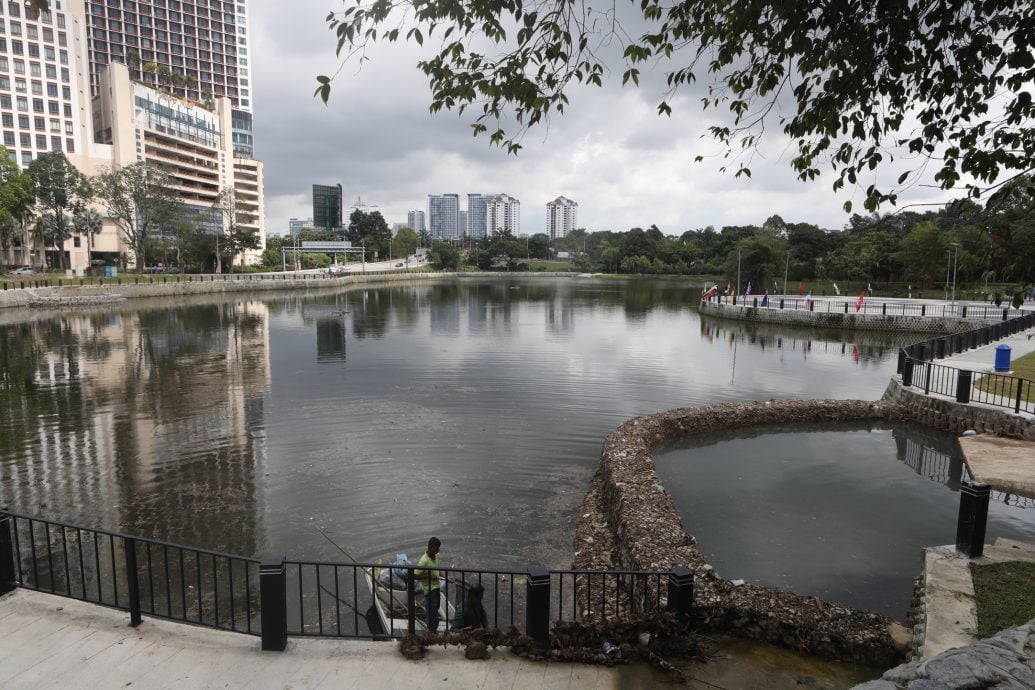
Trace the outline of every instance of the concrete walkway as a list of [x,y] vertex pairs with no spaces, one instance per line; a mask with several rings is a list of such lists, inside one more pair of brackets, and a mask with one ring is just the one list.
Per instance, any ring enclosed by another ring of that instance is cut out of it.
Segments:
[[491,651],[489,661],[466,661],[460,648],[432,648],[421,662],[408,662],[401,657],[394,643],[334,640],[290,640],[286,652],[262,652],[255,637],[146,618],[139,628],[128,628],[129,614],[99,606],[25,590],[18,590],[0,599],[0,687],[10,690],[25,688],[213,688],[447,688],[610,688],[619,686],[619,671],[599,666],[525,661],[502,649]]

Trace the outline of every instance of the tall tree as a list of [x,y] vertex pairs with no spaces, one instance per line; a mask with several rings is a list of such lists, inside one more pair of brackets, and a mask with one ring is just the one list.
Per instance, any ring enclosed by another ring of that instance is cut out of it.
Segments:
[[6,148],[0,146],[0,261],[4,260],[15,239],[25,237],[25,228],[27,217],[33,206],[33,187],[31,177],[18,166],[9,156]]
[[[257,220],[254,205],[242,198],[233,187],[225,187],[221,192],[218,200],[213,207],[219,211],[222,222],[222,229],[223,247],[230,256],[230,265],[237,254],[241,254],[241,268],[245,267],[245,256],[244,251],[250,249],[259,249],[261,245],[261,240],[258,234],[258,228],[254,225]],[[217,248],[217,266],[221,264]]]
[[395,235],[393,240],[394,244],[394,251],[396,256],[405,257],[411,256],[419,245],[420,241],[418,234],[412,228],[404,227],[398,230]]
[[[892,161],[889,150],[901,146],[919,166],[889,186],[870,184],[864,189],[867,209],[896,200],[898,187],[915,182],[917,171],[933,165],[936,183],[946,190],[962,185],[970,195],[1035,167],[1035,104],[1030,87],[1035,77],[1035,4],[1028,0],[953,0],[861,2],[846,0],[716,2],[709,0],[640,0],[627,10],[612,3],[554,0],[542,3],[426,2],[415,0],[346,0],[344,10],[327,15],[340,54],[365,59],[367,46],[377,40],[422,42],[437,33],[441,44],[417,64],[431,83],[431,110],[452,109],[473,114],[474,134],[486,134],[490,142],[516,153],[524,131],[569,108],[569,88],[578,83],[600,86],[612,74],[637,87],[642,65],[666,71],[666,85],[658,89],[658,114],[671,115],[678,89],[702,79],[710,82],[702,100],[704,108],[727,109],[727,120],[708,128],[740,174],[750,175],[750,154],[774,122],[798,149],[789,162],[800,180],[815,180],[827,164],[835,172],[834,189],[873,178],[871,171]],[[316,92],[325,102],[330,94],[332,77],[318,75]],[[604,63],[619,48],[623,65]]]
[[92,197],[88,179],[71,164],[63,152],[54,151],[41,154],[27,166],[27,172],[33,181],[33,190],[38,212],[41,218],[38,230],[45,239],[45,245],[58,247],[59,255],[59,268],[66,269],[64,242],[71,237],[74,231],[73,215],[83,212],[86,203]]
[[168,174],[152,164],[140,161],[121,167],[112,167],[94,177],[93,184],[98,199],[106,207],[109,217],[113,219],[123,234],[133,253],[137,273],[146,267],[146,250],[151,236],[158,232],[172,220],[176,202],[171,186],[172,180]]

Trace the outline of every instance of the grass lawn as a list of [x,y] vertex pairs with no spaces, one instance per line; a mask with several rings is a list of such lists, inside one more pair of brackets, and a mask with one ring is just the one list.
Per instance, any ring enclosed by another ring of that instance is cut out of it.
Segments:
[[[983,377],[976,382],[976,387],[980,390],[1005,396],[1012,400],[1016,398],[1017,388],[1017,382],[1012,382],[1008,388],[1002,385],[1004,380],[993,377]],[[1012,376],[1035,382],[1035,351],[1011,361]],[[1035,402],[1035,384],[1027,384],[1022,392],[1022,399],[1031,402]]]
[[971,565],[971,571],[974,584],[978,626],[977,637],[986,638],[1004,629],[1027,622],[1035,617],[1035,562],[1021,562],[1017,561],[984,565]]

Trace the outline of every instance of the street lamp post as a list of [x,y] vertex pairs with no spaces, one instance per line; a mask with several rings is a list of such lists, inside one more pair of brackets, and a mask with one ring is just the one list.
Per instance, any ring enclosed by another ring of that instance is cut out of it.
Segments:
[[957,262],[959,243],[952,243],[953,248],[953,262],[952,285],[952,302],[955,306],[955,296],[957,273]]

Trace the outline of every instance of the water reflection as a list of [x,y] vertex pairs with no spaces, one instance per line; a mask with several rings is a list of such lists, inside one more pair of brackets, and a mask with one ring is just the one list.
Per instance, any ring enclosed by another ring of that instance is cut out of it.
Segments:
[[[703,554],[723,577],[745,579],[904,618],[923,547],[954,543],[960,482],[968,477],[956,439],[952,435],[916,425],[790,425],[700,435],[670,446],[655,455],[656,466],[676,502],[687,531],[697,537]],[[986,542],[1001,536],[1029,541],[1035,538],[1035,511],[1031,500],[995,492],[990,509]]]
[[0,419],[0,473],[4,503],[13,509],[180,542],[253,552],[256,548],[263,505],[256,481],[264,461],[253,431],[263,426],[263,397],[269,385],[268,330],[264,304],[252,303],[93,315],[72,315],[0,328]]
[[878,398],[894,366],[894,340],[880,334],[844,334],[703,320],[694,309],[698,289],[673,281],[579,278],[547,280],[516,276],[506,280],[473,278],[321,293],[268,295],[267,301],[182,299],[124,305],[107,313],[3,316],[0,332],[0,501],[14,509],[249,555],[275,551],[303,557],[337,557],[312,526],[319,525],[358,558],[374,559],[402,551],[417,554],[432,531],[443,539],[449,562],[472,565],[568,565],[576,511],[599,459],[600,439],[629,417],[665,409],[737,400],[804,397]]

